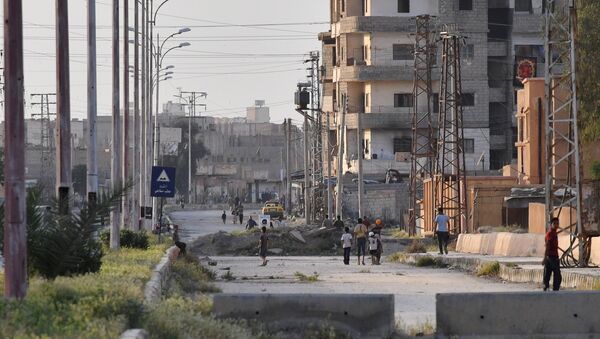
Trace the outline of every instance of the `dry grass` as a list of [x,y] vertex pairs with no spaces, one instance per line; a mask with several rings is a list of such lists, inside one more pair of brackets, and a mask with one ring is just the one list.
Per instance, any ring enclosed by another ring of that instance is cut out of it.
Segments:
[[406,253],[427,253],[427,247],[422,241],[418,240],[414,239],[411,244],[404,249],[405,254]]
[[294,275],[299,281],[304,282],[316,282],[320,279],[318,279],[319,275],[316,273],[312,275],[307,275],[303,273],[299,272],[295,272]]
[[498,261],[495,261],[491,262],[487,262],[479,266],[476,273],[478,277],[485,276],[491,277],[498,276],[500,269],[500,265]]

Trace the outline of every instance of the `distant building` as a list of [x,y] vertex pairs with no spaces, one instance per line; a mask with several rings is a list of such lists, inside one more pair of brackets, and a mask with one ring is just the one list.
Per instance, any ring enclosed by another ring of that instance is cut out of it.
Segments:
[[270,123],[270,111],[269,107],[265,107],[265,100],[255,100],[255,107],[248,107],[246,111],[247,113],[247,122],[252,123]]
[[163,104],[163,110],[160,114],[175,116],[185,116],[186,114],[185,109],[185,105],[181,103],[177,103],[170,101],[166,102],[168,103]]

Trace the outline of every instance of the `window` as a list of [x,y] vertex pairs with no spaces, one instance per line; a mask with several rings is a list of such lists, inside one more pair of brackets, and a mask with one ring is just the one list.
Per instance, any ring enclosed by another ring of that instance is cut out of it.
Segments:
[[466,106],[475,106],[475,97],[474,93],[462,93],[460,97],[460,102],[463,107]]
[[333,66],[337,66],[337,51],[336,47],[333,47],[332,54],[332,64]]
[[474,146],[474,139],[465,139],[463,140],[464,146],[464,150],[463,150],[465,154],[471,154],[475,153]]
[[439,113],[440,106],[439,99],[439,94],[437,93],[433,93],[432,96],[432,105],[433,113]]
[[526,12],[531,13],[532,11],[532,0],[515,0],[515,12]]
[[473,7],[473,1],[471,0],[459,0],[459,10],[467,10],[471,11]]
[[393,147],[394,153],[411,152],[412,152],[412,139],[410,138],[394,138],[393,141]]
[[398,0],[398,13],[409,13],[410,11],[410,0]]
[[346,0],[341,0],[341,11],[344,12],[345,12],[345,4]]
[[414,46],[410,44],[393,44],[393,60],[414,60],[413,53]]
[[461,48],[462,60],[467,63],[471,63],[474,59],[474,45],[472,44],[466,44],[468,45],[463,45]]
[[370,102],[370,93],[365,93],[364,98],[364,105],[365,107],[369,107],[370,105],[369,100]]
[[404,93],[400,94],[396,93],[398,94],[394,94],[394,107],[413,107],[413,95],[411,94],[406,94]]

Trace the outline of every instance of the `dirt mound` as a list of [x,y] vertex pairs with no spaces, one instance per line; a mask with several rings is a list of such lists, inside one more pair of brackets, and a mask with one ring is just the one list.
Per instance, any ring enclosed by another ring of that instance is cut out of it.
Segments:
[[[313,228],[303,227],[289,228],[285,227],[268,231],[269,241],[269,251],[271,255],[309,256],[320,255],[341,255],[343,252],[341,248],[340,239],[343,231],[333,228]],[[258,254],[258,245],[261,232],[257,231],[249,231],[228,233],[223,231],[198,238],[188,246],[192,252],[202,255],[221,255],[250,256]]]

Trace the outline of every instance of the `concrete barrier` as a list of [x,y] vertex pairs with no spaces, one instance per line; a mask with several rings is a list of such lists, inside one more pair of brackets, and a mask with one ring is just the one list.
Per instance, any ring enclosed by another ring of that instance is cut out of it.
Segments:
[[597,337],[600,332],[600,312],[597,312],[597,307],[600,303],[600,292],[584,291],[578,292],[531,292],[509,293],[476,293],[442,294],[436,295],[436,320],[438,337],[481,337],[485,336],[508,337],[535,337],[542,336],[565,337]]
[[457,243],[456,249],[458,252],[502,256],[527,257],[532,256],[543,257],[545,248],[544,235],[536,234],[522,234],[502,232],[503,233],[467,234],[460,234]]
[[152,303],[161,297],[167,286],[170,275],[171,266],[173,261],[177,260],[179,253],[179,248],[172,246],[166,252],[154,269],[151,278],[146,284],[144,291],[145,301],[147,303]]
[[277,330],[292,329],[307,329],[311,324],[318,328],[323,325],[332,326],[342,332],[358,338],[376,338],[389,337],[393,332],[395,327],[394,306],[394,296],[390,294],[370,294],[366,295],[344,294],[216,294],[214,298],[214,314],[220,318],[239,318],[264,322],[269,329]]

